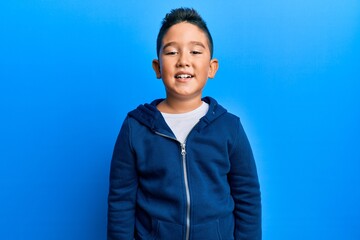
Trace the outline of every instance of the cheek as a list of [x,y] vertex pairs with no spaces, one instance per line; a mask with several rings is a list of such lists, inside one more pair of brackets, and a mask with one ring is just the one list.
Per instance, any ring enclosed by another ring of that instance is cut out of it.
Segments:
[[209,74],[210,73],[210,69],[209,65],[210,64],[204,63],[201,67],[203,73],[205,74]]
[[169,61],[164,61],[166,62],[162,62],[161,66],[160,64],[160,69],[162,72],[166,72],[170,71],[170,65]]

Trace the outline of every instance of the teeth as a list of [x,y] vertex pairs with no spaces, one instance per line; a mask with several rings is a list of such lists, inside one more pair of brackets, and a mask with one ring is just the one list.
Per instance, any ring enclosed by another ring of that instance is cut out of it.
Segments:
[[180,74],[175,76],[177,77],[175,78],[190,78],[193,76],[186,74]]

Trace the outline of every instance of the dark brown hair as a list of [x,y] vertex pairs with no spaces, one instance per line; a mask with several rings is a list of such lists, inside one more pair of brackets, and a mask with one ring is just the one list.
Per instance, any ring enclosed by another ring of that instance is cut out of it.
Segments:
[[192,24],[196,26],[205,33],[208,39],[208,44],[209,44],[211,59],[213,55],[213,41],[210,33],[207,27],[206,23],[198,13],[197,11],[191,8],[178,8],[170,11],[170,13],[166,14],[166,15],[162,22],[162,25],[158,34],[157,39],[157,55],[159,58],[160,48],[161,50],[162,41],[164,36],[171,27],[176,24],[183,22],[187,22]]

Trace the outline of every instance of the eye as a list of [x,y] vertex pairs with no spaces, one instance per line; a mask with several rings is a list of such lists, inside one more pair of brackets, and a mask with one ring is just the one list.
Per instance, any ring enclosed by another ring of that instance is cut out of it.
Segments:
[[163,54],[168,55],[175,55],[178,53],[175,51],[167,51]]
[[202,52],[201,51],[193,50],[195,51],[191,51],[190,53],[195,55],[202,54]]

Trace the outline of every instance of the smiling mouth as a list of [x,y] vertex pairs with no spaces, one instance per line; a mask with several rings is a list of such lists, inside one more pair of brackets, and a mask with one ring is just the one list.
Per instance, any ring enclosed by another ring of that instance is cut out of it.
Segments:
[[178,74],[180,75],[175,75],[175,78],[178,79],[188,79],[193,77],[193,75],[187,74]]

